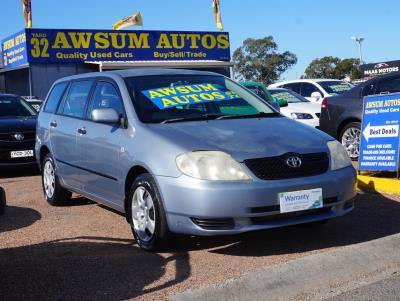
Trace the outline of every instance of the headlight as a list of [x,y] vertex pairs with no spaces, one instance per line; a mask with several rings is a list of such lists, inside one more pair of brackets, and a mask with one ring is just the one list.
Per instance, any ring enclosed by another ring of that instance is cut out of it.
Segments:
[[313,119],[313,116],[311,114],[305,113],[291,113],[291,118],[294,119]]
[[228,181],[249,180],[251,179],[239,163],[228,154],[220,151],[195,151],[182,154],[176,157],[176,163],[179,170],[186,175],[203,180]]
[[331,164],[331,170],[335,170],[343,168],[351,165],[352,164],[350,159],[345,148],[344,148],[342,144],[337,141],[329,141],[327,144],[328,147],[330,152]]

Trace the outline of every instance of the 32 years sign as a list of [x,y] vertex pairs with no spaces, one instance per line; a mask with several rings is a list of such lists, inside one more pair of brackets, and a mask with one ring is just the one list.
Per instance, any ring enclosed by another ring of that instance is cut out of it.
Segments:
[[394,94],[370,96],[364,98],[364,106],[359,163],[359,170],[382,171],[395,171],[399,170],[399,132],[400,110],[400,93]]

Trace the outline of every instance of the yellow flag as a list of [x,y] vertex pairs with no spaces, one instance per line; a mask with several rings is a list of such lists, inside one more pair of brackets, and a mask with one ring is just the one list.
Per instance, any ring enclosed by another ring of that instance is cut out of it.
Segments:
[[31,4],[31,0],[21,0],[23,6],[23,10],[25,22],[25,27],[28,28],[32,28],[32,15]]
[[220,7],[220,1],[218,0],[213,0],[213,8],[215,19],[216,24],[218,28],[222,31],[223,31],[223,27],[221,14]]
[[142,17],[140,12],[136,12],[136,13],[128,17],[122,19],[118,21],[112,25],[112,29],[117,30],[123,29],[123,28],[131,26],[143,26],[143,22]]

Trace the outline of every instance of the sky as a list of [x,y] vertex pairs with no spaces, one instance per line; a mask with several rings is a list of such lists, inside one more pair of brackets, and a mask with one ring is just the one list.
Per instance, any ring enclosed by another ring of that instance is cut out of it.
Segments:
[[[259,38],[271,35],[278,44],[280,53],[287,50],[296,54],[299,62],[283,75],[281,79],[294,79],[300,77],[308,65],[313,59],[325,56],[336,56],[341,58],[358,57],[357,46],[350,36],[361,36],[366,38],[363,47],[364,62],[376,62],[400,59],[399,16],[400,0],[277,0],[273,1],[267,0],[220,0],[224,29],[230,33],[231,53],[247,38]],[[110,29],[114,22],[137,11],[142,13],[145,30],[174,30],[217,31],[211,5],[213,0],[46,0],[32,0],[33,28]],[[0,0],[0,40],[24,28],[21,0]]]

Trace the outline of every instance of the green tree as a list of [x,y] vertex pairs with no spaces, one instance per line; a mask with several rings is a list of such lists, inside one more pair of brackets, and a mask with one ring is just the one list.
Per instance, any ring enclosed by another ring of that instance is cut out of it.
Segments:
[[361,77],[361,73],[358,69],[359,59],[349,58],[341,60],[339,57],[326,56],[326,57],[319,58],[312,61],[306,69],[304,74],[301,78],[327,78],[342,79],[349,78],[352,80],[357,79]]
[[352,80],[358,79],[362,78],[362,74],[358,68],[359,64],[359,59],[351,58],[341,60],[338,65],[337,63],[336,70],[336,78],[340,79],[349,78]]
[[318,58],[313,60],[306,69],[303,78],[336,78],[336,73],[335,71],[337,66],[340,62],[340,58],[329,56],[325,56],[327,57]]
[[246,80],[258,81],[268,85],[279,79],[281,74],[297,63],[297,59],[296,55],[288,51],[281,53],[278,52],[278,47],[272,36],[268,36],[261,39],[254,39],[250,38],[246,39],[240,47],[234,51],[233,55],[234,69],[236,73],[236,77]]

